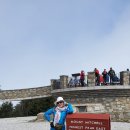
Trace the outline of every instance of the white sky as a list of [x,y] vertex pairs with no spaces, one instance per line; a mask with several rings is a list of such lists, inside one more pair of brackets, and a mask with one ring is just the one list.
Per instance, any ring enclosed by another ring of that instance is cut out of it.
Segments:
[[0,2],[0,58],[1,64],[0,71],[0,81],[1,89],[14,89],[34,87],[38,87],[43,86],[50,85],[50,79],[58,79],[60,75],[67,75],[71,76],[72,73],[80,72],[82,69],[86,72],[91,71],[96,67],[102,72],[105,67],[108,71],[111,66],[118,73],[130,67],[130,62],[128,59],[130,53],[130,1],[128,0],[81,0],[83,1],[75,0],[63,0],[65,1],[57,0],[47,0],[49,1],[41,0],[27,0],[29,1],[24,0],[20,1],[16,0],[5,0]]

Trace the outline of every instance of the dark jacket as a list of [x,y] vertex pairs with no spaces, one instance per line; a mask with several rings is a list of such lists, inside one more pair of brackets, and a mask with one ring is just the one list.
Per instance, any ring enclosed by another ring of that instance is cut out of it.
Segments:
[[115,71],[113,70],[109,70],[108,75],[109,73],[110,78],[111,77],[115,76]]

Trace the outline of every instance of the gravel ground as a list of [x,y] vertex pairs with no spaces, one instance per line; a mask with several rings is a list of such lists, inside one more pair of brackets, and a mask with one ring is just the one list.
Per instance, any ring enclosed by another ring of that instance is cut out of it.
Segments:
[[[28,122],[37,118],[35,117],[18,117],[16,118],[4,118],[2,119],[1,117],[0,122],[0,130],[49,130],[49,123],[47,122]],[[130,123],[115,122],[111,122],[111,130],[130,130]]]

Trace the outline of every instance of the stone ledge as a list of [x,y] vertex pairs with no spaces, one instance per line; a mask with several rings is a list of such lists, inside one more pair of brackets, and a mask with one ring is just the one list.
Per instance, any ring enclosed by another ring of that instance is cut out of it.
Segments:
[[130,89],[130,86],[116,85],[112,85],[114,86],[100,86],[86,87],[76,87],[72,88],[60,89],[52,90],[51,93],[64,92],[70,91],[81,90],[104,90],[105,89],[106,90],[113,89],[111,90],[116,89]]
[[5,101],[15,101],[24,100],[35,99],[42,98],[51,97],[53,95],[44,95],[42,96],[37,96],[31,97],[21,98],[9,99],[0,99],[0,101],[4,100]]

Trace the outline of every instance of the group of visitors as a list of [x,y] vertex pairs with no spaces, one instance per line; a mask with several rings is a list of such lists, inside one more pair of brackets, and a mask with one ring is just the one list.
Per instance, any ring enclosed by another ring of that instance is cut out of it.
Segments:
[[109,82],[111,86],[112,84],[117,83],[120,81],[116,74],[115,73],[115,72],[112,68],[112,66],[108,72],[107,71],[105,68],[104,71],[103,70],[102,74],[100,74],[98,69],[96,68],[94,69],[96,80],[96,84],[95,85],[97,86],[102,85],[100,84],[107,85]]
[[[110,84],[110,85],[114,84],[118,84],[120,81],[120,80],[117,76],[115,72],[111,66],[109,71],[108,72],[105,68],[101,74],[97,68],[94,69],[95,75],[95,85],[98,86],[102,85],[106,85]],[[85,78],[85,74],[84,70],[81,70],[81,72],[73,75],[74,78],[71,78],[68,85],[70,86],[68,87],[73,87],[82,86],[82,87],[86,85]]]
[[[120,83],[120,80],[117,76],[115,72],[111,66],[108,72],[105,68],[101,74],[97,68],[94,69],[95,75],[95,85],[98,86],[102,85],[106,85],[111,84],[109,85],[116,84]],[[87,82],[86,84],[87,80],[85,83],[85,74],[84,70],[81,70],[81,72],[76,74],[71,75],[74,77],[72,78],[71,78],[68,84],[69,87],[74,87],[81,86],[83,86],[81,87],[86,86]]]

